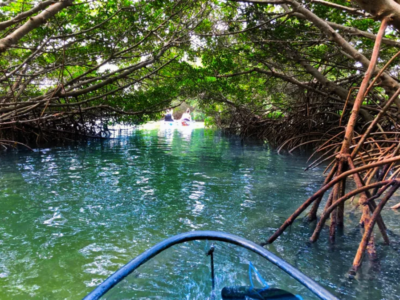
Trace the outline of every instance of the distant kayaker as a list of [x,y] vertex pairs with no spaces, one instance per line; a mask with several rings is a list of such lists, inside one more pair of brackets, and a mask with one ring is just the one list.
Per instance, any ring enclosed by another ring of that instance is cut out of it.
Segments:
[[167,108],[165,116],[164,121],[169,122],[173,122],[174,120],[172,113],[172,110],[168,109]]
[[188,108],[185,113],[183,113],[181,118],[182,124],[185,123],[190,123],[191,121],[190,109]]

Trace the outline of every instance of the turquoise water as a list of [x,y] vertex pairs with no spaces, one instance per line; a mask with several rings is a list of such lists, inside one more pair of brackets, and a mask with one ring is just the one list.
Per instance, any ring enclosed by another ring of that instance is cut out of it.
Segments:
[[[74,146],[1,154],[0,162],[0,299],[80,299],[111,274],[132,258],[166,238],[182,232],[194,230],[220,230],[239,235],[256,242],[264,241],[322,182],[321,169],[305,172],[306,156],[280,156],[263,144],[246,141],[208,129],[180,130],[137,130],[128,136],[117,139],[90,142]],[[385,215],[393,245],[383,246],[378,234],[378,262],[365,262],[361,271],[354,280],[345,279],[362,234],[357,226],[359,213],[351,204],[346,213],[347,225],[333,246],[328,243],[325,229],[319,242],[311,247],[306,244],[313,226],[299,220],[280,238],[267,248],[292,264],[342,299],[400,299],[400,271],[398,246],[400,230],[399,213],[386,209]],[[210,291],[209,258],[204,257],[210,243],[194,242],[175,247],[143,266],[110,294],[107,298],[122,299],[121,293],[143,299],[208,299]],[[237,248],[218,243],[216,251],[217,287],[236,284],[248,284],[247,264],[251,260],[269,283],[302,295],[304,299],[313,299],[303,288],[280,271],[251,254]]]

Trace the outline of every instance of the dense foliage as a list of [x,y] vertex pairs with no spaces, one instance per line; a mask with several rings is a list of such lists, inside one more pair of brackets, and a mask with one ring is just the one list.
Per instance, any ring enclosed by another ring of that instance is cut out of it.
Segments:
[[[378,25],[367,13],[352,7],[345,1],[313,1],[309,3],[292,1],[252,1],[260,3],[239,3],[232,1],[142,1],[124,0],[102,1],[69,1],[20,1],[3,3],[0,9],[0,28],[2,35],[0,42],[1,90],[0,124],[2,139],[32,143],[62,138],[67,134],[97,135],[96,120],[107,121],[141,122],[158,117],[165,108],[189,99],[197,100],[218,125],[228,127],[247,135],[254,134],[276,144],[301,133],[323,133],[332,126],[337,126],[341,117],[346,120],[350,110],[342,111],[349,89],[358,85],[368,64],[361,56],[370,54]],[[382,83],[382,89],[373,93],[362,109],[362,116],[366,122],[376,110],[376,104],[388,98],[384,92],[391,93],[389,86],[399,84],[394,80]],[[396,33],[391,29],[386,33],[385,45],[381,54],[382,64],[397,51],[400,44],[396,39]],[[313,17],[317,18],[347,42],[348,46],[331,37]],[[391,77],[397,78],[398,67],[393,67],[390,73]]]

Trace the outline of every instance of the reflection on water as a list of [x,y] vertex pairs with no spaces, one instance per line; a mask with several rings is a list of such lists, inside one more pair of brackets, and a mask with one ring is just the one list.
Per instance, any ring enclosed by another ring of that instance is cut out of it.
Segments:
[[[163,239],[182,232],[193,230],[220,230],[239,235],[256,242],[264,241],[302,201],[313,193],[322,182],[321,169],[304,173],[305,158],[280,156],[260,143],[243,142],[235,137],[227,137],[216,131],[202,129],[184,130],[160,130],[134,131],[130,136],[106,141],[91,141],[84,145],[65,148],[43,149],[33,152],[5,153],[0,158],[0,299],[80,299],[108,276],[132,258]],[[268,249],[279,255],[343,299],[400,299],[398,282],[400,277],[399,253],[398,249],[400,229],[397,212],[386,209],[385,214],[393,245],[385,248],[378,237],[379,262],[364,264],[360,273],[355,280],[349,281],[344,277],[351,264],[361,236],[358,226],[359,210],[348,208],[346,228],[338,237],[336,245],[330,247],[324,231],[318,243],[309,248],[306,243],[312,229],[311,225],[298,221]],[[206,292],[209,286],[189,285],[209,279],[208,264],[194,254],[189,258],[177,251],[182,260],[193,263],[184,266],[168,267],[165,262],[157,260],[149,263],[160,264],[159,273],[162,279],[147,280],[146,286],[131,282],[140,295],[146,295],[146,287],[154,286],[147,298],[156,298],[157,290],[164,291],[163,299],[179,299],[176,295],[186,289],[190,290],[190,299],[195,299],[196,289]],[[235,273],[236,268],[243,269],[250,259],[244,254],[226,249],[218,262],[220,270],[242,283],[247,279],[247,272]],[[288,280],[282,272],[273,271],[262,262],[257,261],[267,281],[274,282],[295,292],[303,292],[300,286]],[[145,265],[138,278],[152,278],[156,271]],[[182,274],[188,274],[181,289],[172,289]],[[205,299],[204,293],[200,293],[197,299]]]

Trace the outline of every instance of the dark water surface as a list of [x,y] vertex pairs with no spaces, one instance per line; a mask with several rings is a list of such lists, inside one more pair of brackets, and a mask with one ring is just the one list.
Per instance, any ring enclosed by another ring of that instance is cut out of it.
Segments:
[[[264,145],[253,142],[241,142],[239,138],[223,136],[220,132],[204,129],[189,131],[137,130],[127,137],[105,141],[93,141],[83,145],[65,148],[42,149],[34,152],[5,153],[0,159],[0,299],[80,299],[106,278],[129,260],[165,238],[182,232],[194,230],[219,230],[239,235],[256,242],[264,241],[322,182],[321,169],[305,172],[306,158],[298,156],[280,156]],[[280,256],[331,291],[341,299],[400,299],[400,257],[398,248],[400,231],[399,214],[386,208],[385,217],[393,243],[390,247],[381,245],[381,238],[377,235],[379,261],[373,263],[366,261],[356,278],[350,282],[345,276],[350,267],[361,236],[358,224],[359,212],[350,204],[346,211],[346,228],[337,236],[337,242],[333,247],[328,243],[326,229],[321,235],[321,240],[310,248],[306,243],[312,231],[312,225],[298,221],[268,249]],[[142,267],[108,295],[109,299],[125,299],[129,296],[144,299],[208,299],[210,291],[209,257],[204,256],[210,244],[204,241],[174,247]],[[227,285],[240,284],[249,285],[248,264],[251,260],[268,283],[302,295],[304,299],[313,299],[301,286],[274,267],[251,254],[237,248],[217,243],[216,258],[217,288]]]

